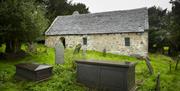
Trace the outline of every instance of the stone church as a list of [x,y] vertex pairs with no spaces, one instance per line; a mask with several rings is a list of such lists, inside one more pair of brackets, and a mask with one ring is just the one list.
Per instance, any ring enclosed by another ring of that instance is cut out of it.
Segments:
[[45,33],[46,37],[45,41],[45,45],[49,47],[54,47],[57,42],[62,42],[65,48],[74,48],[77,44],[81,44],[82,46],[87,48],[87,50],[93,50],[100,51],[102,52],[105,48],[107,52],[112,53],[124,55],[132,55],[137,54],[142,56],[146,56],[148,53],[148,33],[147,29],[149,28],[148,19],[148,12],[147,8],[139,8],[137,9],[128,10],[114,11],[98,13],[80,14],[76,11],[72,15],[62,16],[57,16],[49,28]]

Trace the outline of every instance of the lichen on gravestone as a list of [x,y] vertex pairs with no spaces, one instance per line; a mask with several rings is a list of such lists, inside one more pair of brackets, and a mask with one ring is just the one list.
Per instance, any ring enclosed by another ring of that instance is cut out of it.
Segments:
[[55,48],[55,63],[58,64],[64,64],[64,47],[62,43],[61,42],[57,42],[59,43],[56,43]]

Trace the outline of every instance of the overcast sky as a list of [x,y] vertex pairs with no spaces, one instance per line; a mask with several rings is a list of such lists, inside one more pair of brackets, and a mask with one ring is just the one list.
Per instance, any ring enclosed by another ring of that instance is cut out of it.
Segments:
[[102,12],[108,11],[121,10],[131,9],[145,7],[150,7],[156,5],[154,6],[159,6],[163,8],[163,9],[168,8],[166,9],[171,10],[171,4],[169,4],[169,1],[171,0],[67,0],[70,1],[83,3],[87,6],[88,6],[91,13]]

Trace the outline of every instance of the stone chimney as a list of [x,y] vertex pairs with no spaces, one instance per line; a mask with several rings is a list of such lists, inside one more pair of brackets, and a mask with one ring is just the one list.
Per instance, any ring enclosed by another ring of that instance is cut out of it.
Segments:
[[79,12],[78,11],[74,11],[72,15],[79,15]]

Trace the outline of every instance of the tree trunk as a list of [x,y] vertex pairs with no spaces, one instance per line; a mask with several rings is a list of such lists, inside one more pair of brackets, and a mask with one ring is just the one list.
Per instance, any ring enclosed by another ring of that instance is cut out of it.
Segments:
[[12,40],[6,41],[6,50],[5,48],[6,51],[4,52],[9,53],[16,53],[20,51],[21,45],[17,39]]

